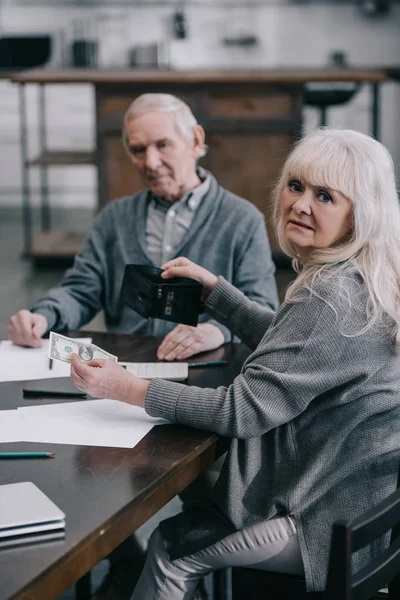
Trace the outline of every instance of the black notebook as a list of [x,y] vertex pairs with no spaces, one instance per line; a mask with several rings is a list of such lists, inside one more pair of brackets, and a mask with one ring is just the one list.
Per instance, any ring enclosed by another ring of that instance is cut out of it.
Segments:
[[203,286],[197,281],[182,277],[166,280],[161,278],[162,269],[146,265],[127,264],[125,269],[121,292],[121,302],[129,306],[143,317],[151,317],[196,326],[198,322],[199,315],[205,311],[202,301]]

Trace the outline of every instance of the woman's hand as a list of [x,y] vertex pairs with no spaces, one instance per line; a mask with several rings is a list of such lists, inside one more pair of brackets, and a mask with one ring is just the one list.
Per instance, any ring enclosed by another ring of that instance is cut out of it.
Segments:
[[193,279],[199,282],[203,285],[203,300],[205,300],[218,283],[218,277],[213,274],[204,268],[184,257],[179,257],[168,262],[160,267],[165,270],[161,275],[162,278],[169,279],[176,277],[185,277]]
[[95,397],[119,400],[134,405],[144,407],[144,401],[149,382],[134,376],[129,373],[120,365],[114,361],[106,359],[97,359],[85,363],[80,360],[77,354],[72,354],[71,377],[77,388]]

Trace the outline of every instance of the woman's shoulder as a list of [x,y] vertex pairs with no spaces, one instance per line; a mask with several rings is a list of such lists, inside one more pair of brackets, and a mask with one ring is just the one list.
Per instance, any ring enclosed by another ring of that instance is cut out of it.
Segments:
[[368,295],[368,290],[364,278],[359,270],[351,264],[341,265],[330,265],[317,271],[310,279],[308,286],[313,293],[326,301],[330,300],[336,304],[345,306],[354,304],[354,301],[360,302],[366,302]]
[[370,296],[368,287],[362,274],[355,266],[348,264],[346,265],[331,265],[315,272],[308,280],[302,288],[297,291],[292,300],[295,302],[300,301],[309,305],[308,311],[319,305],[325,324],[330,315],[342,334],[352,336],[367,330],[369,322],[369,306]]
[[363,276],[358,269],[351,265],[328,265],[319,268],[310,273],[300,273],[297,282],[289,292],[288,297],[289,302],[321,300],[327,301],[331,301],[336,304],[348,303],[353,296],[366,298],[367,290]]

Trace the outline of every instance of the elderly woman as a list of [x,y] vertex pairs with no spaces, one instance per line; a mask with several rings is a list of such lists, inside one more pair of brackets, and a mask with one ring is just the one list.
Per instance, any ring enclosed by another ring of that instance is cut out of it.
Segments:
[[[253,348],[239,375],[228,388],[206,389],[158,380],[147,382],[133,377],[112,361],[92,361],[88,366],[74,357],[71,375],[78,388],[97,396],[112,398],[144,407],[149,414],[231,437],[230,450],[208,506],[194,508],[161,523],[151,538],[147,562],[132,599],[191,599],[198,580],[215,569],[238,565],[294,573],[305,573],[308,590],[323,590],[326,579],[331,526],[337,519],[354,517],[395,490],[400,453],[400,363],[395,351],[400,339],[400,216],[392,161],[386,149],[371,137],[354,131],[321,129],[301,140],[289,156],[276,189],[276,225],[282,247],[293,259],[298,275],[277,313],[258,306],[227,282],[182,257],[165,264],[164,278],[179,276],[195,278],[203,284],[207,311]],[[389,540],[383,539],[358,555],[354,567],[359,569],[372,554],[383,549]]]

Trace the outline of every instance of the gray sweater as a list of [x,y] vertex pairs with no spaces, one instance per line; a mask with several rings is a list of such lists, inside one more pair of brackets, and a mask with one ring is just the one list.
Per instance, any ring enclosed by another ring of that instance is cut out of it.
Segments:
[[[47,318],[49,330],[77,329],[92,319],[102,308],[105,312],[105,321],[109,331],[164,337],[177,324],[157,319],[145,319],[128,307],[120,304],[120,292],[125,265],[131,263],[153,265],[147,253],[145,235],[147,208],[149,197],[146,189],[132,196],[115,201],[106,206],[96,218],[84,242],[82,251],[76,256],[73,267],[67,271],[59,286],[52,289],[32,306],[32,311],[43,314]],[[183,255],[211,271],[223,276],[250,297],[265,306],[276,308],[278,301],[272,258],[263,216],[257,208],[247,201],[232,194],[219,185],[210,173],[210,186],[196,213],[190,229],[176,251],[176,256]],[[230,340],[230,331],[223,325],[218,325],[223,332],[226,340]],[[218,323],[203,314],[199,321]]]
[[[323,590],[326,578],[331,528],[333,521],[355,517],[395,490],[400,453],[400,364],[394,343],[384,322],[360,335],[349,337],[366,323],[366,293],[360,277],[351,271],[343,281],[354,303],[351,308],[334,281],[316,286],[318,297],[304,292],[302,301],[282,304],[276,314],[248,300],[237,290],[221,279],[207,301],[207,310],[255,350],[244,363],[241,373],[228,388],[206,389],[158,380],[151,381],[145,400],[146,411],[151,415],[218,433],[231,439],[229,451],[213,494],[214,505],[220,510],[221,518],[212,513],[184,513],[162,523],[162,534],[172,557],[186,555],[204,548],[230,532],[279,515],[292,514],[296,519],[308,590]],[[356,568],[361,567],[374,550],[383,546],[387,540],[381,540],[365,551],[357,553]]]

